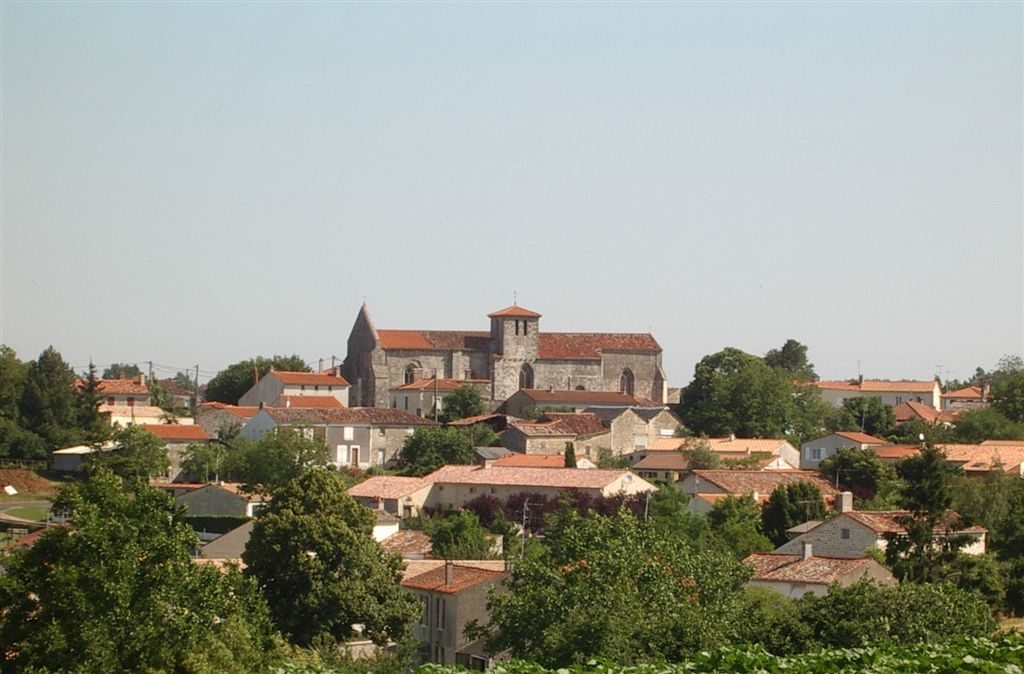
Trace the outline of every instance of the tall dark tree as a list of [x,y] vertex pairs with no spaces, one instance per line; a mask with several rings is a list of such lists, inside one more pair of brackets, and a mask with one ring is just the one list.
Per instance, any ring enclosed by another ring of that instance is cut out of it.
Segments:
[[775,545],[781,545],[788,540],[786,530],[799,524],[813,520],[822,520],[827,516],[820,489],[814,484],[805,480],[786,485],[781,485],[774,490],[762,510],[761,516],[763,531]]
[[0,669],[5,672],[36,671],[117,672],[235,672],[264,671],[280,647],[264,603],[254,585],[237,572],[194,563],[189,551],[199,543],[168,495],[135,482],[126,484],[108,472],[101,471],[84,483],[75,483],[62,489],[56,506],[70,513],[72,528],[51,528],[28,550],[11,554],[2,560],[5,571],[0,580],[0,641],[5,647]]
[[789,373],[796,379],[800,381],[813,381],[817,379],[813,364],[807,359],[807,347],[794,339],[788,339],[781,348],[768,351],[764,357],[765,363],[771,367],[783,370]]
[[833,427],[835,431],[858,431],[877,436],[891,430],[895,425],[895,415],[892,407],[882,402],[879,398],[869,397],[856,397],[844,400],[836,415]]
[[306,372],[310,371],[301,357],[297,355],[285,356],[276,355],[269,358],[259,356],[233,364],[221,371],[207,383],[206,400],[234,404],[255,384],[258,378],[263,376],[273,369],[279,371],[293,371]]
[[443,403],[444,420],[447,422],[483,414],[485,410],[485,402],[479,391],[474,387],[468,384],[464,384],[444,398]]
[[52,346],[46,349],[37,360],[27,364],[24,389],[18,406],[24,429],[30,431],[40,437],[45,452],[77,444],[87,439],[85,434],[79,427],[80,408],[75,388],[76,378],[72,369]]
[[276,624],[296,644],[304,646],[327,639],[340,642],[354,636],[353,625],[363,624],[364,634],[380,644],[403,639],[410,624],[420,611],[419,602],[400,588],[403,564],[400,558],[384,551],[373,539],[374,515],[346,494],[346,484],[337,473],[323,469],[307,471],[277,491],[269,506],[258,516],[243,557],[246,575],[255,579],[262,588]]
[[996,371],[992,374],[991,394],[993,407],[1000,412],[1008,419],[1013,422],[1020,423],[1024,422],[1024,362],[1019,357],[1007,356],[1000,360]]
[[[272,493],[310,469],[326,467],[328,457],[326,444],[317,437],[306,437],[300,429],[283,428],[267,433],[256,442],[243,438],[234,439],[218,465],[223,468],[223,474],[260,490]],[[200,466],[196,464],[189,464],[193,469]]]
[[88,374],[77,390],[78,402],[78,425],[85,434],[87,441],[94,443],[99,443],[108,438],[110,434],[110,427],[107,417],[99,412],[99,407],[102,401],[101,395],[98,389],[98,383],[95,366],[90,361]]
[[564,459],[564,467],[569,468],[577,468],[577,463],[574,445],[570,442],[565,442]]
[[473,445],[468,434],[455,427],[429,427],[416,430],[406,441],[399,453],[399,461],[405,474],[420,476],[425,475],[447,464],[472,464],[474,457]]
[[431,539],[431,556],[440,559],[488,559],[494,557],[492,550],[493,542],[477,516],[472,511],[464,510],[433,519],[428,522],[425,530]]
[[883,462],[872,448],[863,449],[851,447],[842,449],[824,459],[820,465],[820,470],[830,482],[836,482],[849,489],[859,498],[866,500],[873,499],[879,490],[893,482],[896,477],[895,471],[890,464]]

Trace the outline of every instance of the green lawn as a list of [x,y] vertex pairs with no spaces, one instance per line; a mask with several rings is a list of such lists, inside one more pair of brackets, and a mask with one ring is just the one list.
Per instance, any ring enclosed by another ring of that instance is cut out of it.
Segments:
[[45,520],[49,510],[48,508],[33,506],[27,506],[25,507],[19,507],[6,510],[6,514],[10,516],[35,521],[41,521]]

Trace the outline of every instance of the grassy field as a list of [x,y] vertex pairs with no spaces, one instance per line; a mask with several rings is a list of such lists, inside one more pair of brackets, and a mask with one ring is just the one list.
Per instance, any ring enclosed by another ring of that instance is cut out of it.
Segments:
[[44,507],[31,506],[21,507],[7,509],[6,514],[12,517],[35,521],[42,521],[46,519],[49,509]]

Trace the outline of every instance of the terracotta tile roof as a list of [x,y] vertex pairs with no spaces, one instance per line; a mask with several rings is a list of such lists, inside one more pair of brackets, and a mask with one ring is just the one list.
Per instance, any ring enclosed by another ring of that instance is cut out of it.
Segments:
[[425,532],[417,530],[401,530],[392,534],[379,543],[387,552],[403,555],[429,555],[432,548],[431,539]]
[[978,387],[973,386],[963,388],[953,391],[941,394],[941,398],[946,399],[973,400],[982,401],[983,397],[982,390]]
[[893,409],[897,423],[902,423],[906,421],[919,418],[929,423],[936,423],[940,412],[929,406],[915,401],[906,401],[896,405]]
[[266,407],[262,410],[269,415],[275,422],[281,425],[365,425],[388,426],[435,426],[435,421],[415,416],[401,410],[390,408],[362,407],[333,409],[313,408],[288,408]]
[[488,313],[488,318],[503,317],[536,318],[541,317],[541,314],[515,305],[513,305],[489,314]]
[[149,405],[119,405],[121,404],[110,405],[103,403],[98,406],[99,413],[109,413],[116,416],[148,418],[162,418],[165,414],[164,410],[158,407]]
[[[659,451],[650,453],[643,459],[633,466],[633,470],[662,470],[679,471],[688,470],[688,460],[684,453],[676,451]],[[746,452],[717,452],[719,458],[725,461],[734,460],[740,461],[750,459],[751,455]],[[777,458],[765,452],[757,452],[757,466],[763,467],[773,462]]]
[[788,582],[828,585],[862,569],[874,561],[868,557],[852,558],[841,558],[813,556],[804,561],[801,554],[766,553],[753,553],[742,562],[755,568],[752,580],[759,581]]
[[521,389],[522,393],[535,402],[550,404],[565,403],[573,405],[615,405],[623,407],[629,407],[638,404],[636,399],[623,393],[600,391],[557,390],[551,391],[544,389]]
[[714,452],[774,453],[778,453],[784,447],[789,444],[786,440],[775,439],[749,438],[724,438],[710,438],[706,439],[709,446]]
[[[411,391],[424,390],[433,391],[435,388],[435,381],[432,377],[428,379],[421,379],[408,384],[404,384],[390,389],[393,391]],[[456,390],[461,386],[470,382],[464,380],[444,379],[436,379],[436,389],[440,392],[451,392]]]
[[890,444],[888,441],[875,437],[865,433],[841,431],[833,434],[859,444],[872,445],[883,445]]
[[[604,489],[617,480],[630,474],[626,470],[573,469],[553,470],[545,468],[516,468],[448,465],[422,478],[432,483],[507,486],[528,488],[533,487],[542,487],[560,489]],[[632,481],[654,488],[637,476],[630,476]]]
[[[846,516],[867,527],[878,534],[893,533],[898,534],[906,532],[905,528],[899,521],[911,515],[910,511],[849,511],[838,516],[841,517]],[[974,525],[963,528],[956,528],[954,533],[985,533],[986,528]],[[946,521],[950,524],[959,521],[960,515],[953,511],[948,511]],[[939,526],[935,528],[937,532],[946,532],[946,527]]]
[[624,351],[661,352],[661,348],[652,335],[644,333],[554,333],[540,332],[538,338],[538,357],[547,360],[600,360],[604,351]]
[[465,418],[450,422],[449,426],[471,426],[480,423],[485,423],[489,421],[499,420],[503,418],[506,419],[506,423],[512,424],[523,420],[513,416],[501,414],[484,414]]
[[329,395],[281,395],[269,406],[276,407],[305,408],[316,408],[335,409],[344,408],[344,406],[336,397]]
[[477,331],[440,331],[418,330],[377,330],[380,346],[385,350],[411,350],[418,351],[431,350],[454,351],[487,351],[490,339],[490,333]]
[[1005,472],[1021,473],[1021,465],[1024,461],[1024,445],[1016,444],[999,445],[993,444],[947,444],[938,446],[945,454],[947,461],[960,464],[961,469],[967,472],[987,472],[997,465],[1001,465]]
[[904,458],[915,455],[920,452],[920,447],[916,445],[904,444],[896,444],[892,445],[887,445],[871,448],[881,458],[887,460],[895,460]]
[[141,428],[161,439],[167,441],[190,442],[206,442],[211,439],[202,426],[194,425],[168,424],[140,424]]
[[936,385],[935,380],[873,380],[865,379],[862,384],[856,380],[850,381],[819,381],[814,383],[821,389],[869,392],[899,392],[932,393]]
[[194,491],[208,486],[208,483],[177,483],[159,482],[151,480],[148,485],[152,488],[168,491]]
[[[437,559],[428,559],[424,560],[405,560],[405,568],[403,572],[403,580],[412,578],[427,572],[443,567],[446,561]],[[506,570],[506,564],[504,560],[458,560],[456,563],[464,567],[474,568],[483,570],[500,572]]]
[[667,437],[663,438],[659,437],[649,443],[647,449],[653,451],[676,451],[681,449],[688,438],[671,438]]
[[985,440],[981,443],[981,446],[1024,446],[1024,439],[1016,439],[1012,440]]
[[201,404],[197,411],[197,415],[208,410],[221,410],[240,418],[245,419],[249,419],[260,411],[259,406],[242,406],[230,405],[219,402],[212,401]]
[[753,471],[745,470],[694,470],[694,474],[697,478],[707,481],[732,494],[750,494],[754,492],[767,497],[778,487],[802,481],[810,482],[819,488],[823,496],[833,496],[838,493],[831,484],[822,478],[820,473],[816,471],[794,470]]
[[399,499],[412,494],[430,485],[430,482],[421,478],[393,476],[374,476],[348,489],[347,493],[354,497],[389,499]]
[[[501,457],[494,461],[491,465],[499,467],[537,468],[552,469],[564,469],[564,457],[562,454],[552,455],[538,455],[513,453]],[[588,463],[590,462],[583,457],[578,457],[579,464]],[[584,466],[578,466],[580,469]]]
[[528,437],[553,437],[572,438],[576,435],[571,431],[561,426],[556,422],[527,422],[523,421],[511,426]]
[[602,434],[608,432],[601,418],[594,414],[586,412],[580,413],[567,413],[545,412],[544,416],[554,423],[556,427],[569,432],[578,437],[584,437]]
[[491,582],[503,576],[507,572],[488,570],[467,566],[457,562],[453,566],[453,580],[450,584],[446,582],[446,568],[442,566],[406,579],[402,581],[402,586],[409,589],[416,589],[453,594],[481,584]]
[[310,385],[335,386],[348,387],[350,384],[342,377],[338,375],[323,373],[281,371],[273,371],[264,376],[274,376],[287,385]]
[[140,395],[149,396],[149,390],[146,384],[141,382],[136,379],[105,379],[97,381],[97,389],[100,394],[131,395]]

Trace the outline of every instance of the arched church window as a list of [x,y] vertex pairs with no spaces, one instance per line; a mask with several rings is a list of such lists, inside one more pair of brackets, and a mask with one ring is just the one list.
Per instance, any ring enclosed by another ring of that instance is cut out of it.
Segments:
[[620,392],[630,396],[634,395],[634,376],[632,372],[629,368],[625,368],[620,376]]
[[530,365],[524,363],[519,374],[519,389],[530,389],[534,388],[534,374]]
[[407,384],[413,383],[415,380],[415,376],[418,369],[418,365],[414,363],[409,363],[405,369],[404,378],[404,383]]

